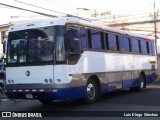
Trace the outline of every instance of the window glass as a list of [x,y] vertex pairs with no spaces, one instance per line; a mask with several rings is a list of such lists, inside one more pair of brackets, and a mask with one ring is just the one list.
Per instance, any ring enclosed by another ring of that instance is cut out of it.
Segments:
[[150,49],[149,54],[152,54],[152,42],[149,42],[149,51]]
[[123,36],[119,36],[119,47],[121,51],[130,51],[129,46],[129,38]]
[[109,50],[117,50],[116,36],[117,35],[115,35],[111,33],[109,33],[108,36],[108,44]]
[[53,28],[45,28],[41,29],[33,29],[29,31],[30,35],[29,33],[29,62],[47,61],[52,61],[53,59]]
[[86,29],[84,28],[80,28],[80,37],[82,49],[88,48],[87,47],[87,38]]
[[91,30],[91,36],[92,44],[92,48],[97,49],[102,49],[101,39],[100,32],[95,30]]
[[66,56],[65,53],[66,49],[67,51],[67,47],[65,47],[65,42],[67,41],[64,41],[64,27],[60,26],[55,26],[55,32],[54,30],[55,36],[54,37],[56,45],[54,46],[56,46],[55,49],[56,57],[56,61],[65,61]]
[[9,55],[8,62],[11,63],[19,63],[17,62],[22,63],[26,62],[26,58],[27,52],[26,53],[27,49],[27,40],[25,39],[15,39],[17,40],[12,40],[9,44],[10,48],[9,46],[9,51],[12,51],[8,53],[10,54]]
[[147,46],[146,41],[140,41],[141,49],[141,53],[146,54],[147,54]]
[[134,52],[139,53],[140,51],[139,47],[139,43],[137,39],[131,38],[131,51]]
[[37,63],[45,61],[52,61],[53,59],[53,41],[54,31],[54,27],[46,27],[44,28],[40,28],[24,30],[17,31],[11,32],[9,33],[8,46],[8,63],[26,63],[27,61],[30,62],[37,62]]
[[152,52],[153,55],[155,55],[155,47],[154,42],[151,42]]
[[80,51],[79,38],[79,33],[78,29],[70,28],[67,30],[67,35],[68,41],[69,47],[68,45],[69,49],[69,52],[79,52]]

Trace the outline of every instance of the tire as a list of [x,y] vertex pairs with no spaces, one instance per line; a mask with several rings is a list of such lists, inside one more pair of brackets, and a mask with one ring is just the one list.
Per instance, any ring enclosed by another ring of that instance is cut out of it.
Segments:
[[93,79],[89,79],[87,83],[86,90],[86,96],[84,102],[87,104],[91,104],[97,101],[99,95],[97,94],[99,94],[98,89],[98,87],[96,83]]
[[143,74],[139,74],[141,75],[139,77],[140,81],[139,85],[135,87],[131,87],[130,90],[133,91],[142,91],[145,87],[146,83],[145,82],[145,78]]
[[39,99],[39,101],[43,104],[49,105],[53,103],[53,100],[47,100]]

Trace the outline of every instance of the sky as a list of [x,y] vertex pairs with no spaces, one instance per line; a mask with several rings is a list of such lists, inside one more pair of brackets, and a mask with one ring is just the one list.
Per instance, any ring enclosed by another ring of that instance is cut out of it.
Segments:
[[[73,14],[81,12],[81,14],[87,14],[87,12],[96,10],[97,11],[111,11],[111,14],[118,14],[122,15],[129,14],[137,14],[148,13],[153,11],[153,3],[156,2],[156,7],[158,8],[160,5],[160,1],[158,0],[86,0],[84,3],[84,0],[0,0],[0,3],[8,4],[9,5],[13,5],[18,7],[22,7],[26,9],[32,10],[49,14],[60,15],[65,16],[63,15],[68,14]],[[9,22],[10,16],[23,16],[36,15],[36,14],[31,13],[4,7],[5,6],[0,6],[0,13],[1,15],[0,24]],[[28,5],[23,4],[26,3],[34,5],[45,8],[50,10],[46,10],[36,7],[35,7]],[[88,11],[82,10],[83,9],[79,10],[76,8],[85,8],[89,9]],[[52,11],[58,11],[65,14],[61,14]]]
[[[35,11],[45,13],[52,15],[59,15],[64,16],[67,14],[71,14],[80,15],[78,14],[85,15],[89,15],[86,13],[96,11],[102,11],[106,12],[107,11],[111,11],[111,15],[115,15],[126,16],[130,15],[134,17],[135,19],[139,15],[145,14],[149,16],[150,16],[151,13],[153,16],[153,6],[155,1],[156,7],[156,11],[158,11],[160,7],[160,0],[0,0],[0,3],[11,5],[18,7],[21,7],[26,9]],[[0,25],[2,24],[6,24],[10,22],[15,20],[13,16],[19,16],[21,20],[25,19],[25,16],[36,16],[38,15],[30,12],[28,12],[11,8],[8,8],[0,5]],[[42,7],[40,8],[31,6],[31,5],[37,6]],[[82,8],[89,9],[87,11],[83,9]],[[23,3],[32,4],[30,5],[27,5]],[[58,11],[59,12],[54,12],[54,11]],[[80,8],[82,9],[78,9],[76,8]],[[160,45],[160,41],[158,44]],[[61,14],[57,13],[60,12]],[[12,15],[12,20],[11,18]]]

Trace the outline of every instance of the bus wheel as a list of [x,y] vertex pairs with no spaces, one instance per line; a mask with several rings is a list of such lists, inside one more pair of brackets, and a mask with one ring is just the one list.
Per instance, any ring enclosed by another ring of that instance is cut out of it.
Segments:
[[140,91],[145,88],[145,78],[143,74],[140,74],[139,81],[140,79],[139,86],[129,88],[132,90],[135,91]]
[[40,102],[44,104],[52,104],[53,102],[53,100],[47,100],[39,99]]
[[85,103],[88,104],[94,103],[97,99],[98,97],[98,88],[96,83],[93,79],[89,79],[87,83],[86,90],[86,92]]

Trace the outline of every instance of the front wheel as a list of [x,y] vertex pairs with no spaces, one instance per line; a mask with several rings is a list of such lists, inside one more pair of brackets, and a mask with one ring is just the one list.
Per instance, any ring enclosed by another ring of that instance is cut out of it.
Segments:
[[96,83],[93,79],[89,79],[87,83],[86,89],[86,93],[85,102],[86,104],[90,104],[96,102],[96,101],[98,97],[98,87]]

